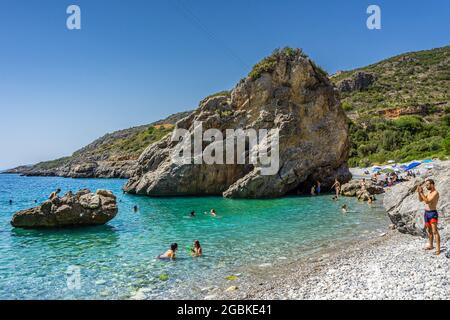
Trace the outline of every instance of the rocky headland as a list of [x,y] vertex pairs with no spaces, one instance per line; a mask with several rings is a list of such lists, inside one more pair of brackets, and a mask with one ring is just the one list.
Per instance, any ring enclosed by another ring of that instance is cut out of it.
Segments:
[[36,207],[15,213],[11,221],[12,226],[22,228],[46,228],[69,227],[75,227],[105,224],[116,216],[118,209],[115,197],[111,191],[105,190],[97,190],[94,194],[90,190],[84,189],[74,194],[71,192],[66,193],[63,197],[55,197]]

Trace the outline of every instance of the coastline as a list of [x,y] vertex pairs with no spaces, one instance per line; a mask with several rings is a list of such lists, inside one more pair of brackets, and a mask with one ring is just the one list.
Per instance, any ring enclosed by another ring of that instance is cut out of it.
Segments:
[[225,290],[214,299],[277,300],[281,299],[306,300],[389,300],[450,299],[450,271],[445,253],[450,232],[450,220],[442,220],[441,228],[441,256],[436,256],[433,252],[423,250],[426,242],[423,238],[402,234],[395,230],[389,230],[384,234],[368,240],[356,242],[349,248],[321,254],[316,257],[280,265],[272,269],[269,278],[254,274],[244,280],[235,283],[233,290]]

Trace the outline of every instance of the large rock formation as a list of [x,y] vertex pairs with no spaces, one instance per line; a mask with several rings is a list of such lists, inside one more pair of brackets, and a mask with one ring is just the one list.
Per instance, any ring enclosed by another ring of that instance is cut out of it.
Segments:
[[423,227],[424,221],[423,222],[424,204],[419,202],[416,190],[419,185],[423,184],[427,178],[431,178],[436,182],[436,187],[440,194],[440,199],[438,205],[438,210],[441,219],[440,222],[445,223],[446,218],[450,217],[450,162],[446,161],[436,165],[433,170],[431,170],[424,175],[407,182],[401,183],[387,190],[384,199],[384,206],[388,212],[388,216],[400,232],[423,236],[425,235]]
[[[225,133],[225,129],[279,129],[279,168],[274,175],[261,175],[261,165],[245,164],[176,164],[171,159],[176,143],[169,137],[147,148],[139,158],[137,168],[124,189],[126,192],[154,196],[197,195],[223,195],[227,197],[248,198],[279,197],[289,193],[307,189],[312,182],[320,180],[325,188],[330,187],[336,177],[345,182],[351,177],[346,164],[349,148],[347,119],[340,105],[337,93],[324,72],[319,68],[299,50],[283,50],[275,53],[258,64],[246,79],[244,79],[227,95],[214,96],[201,101],[199,108],[190,115],[177,123],[176,128],[189,130],[191,137],[194,132],[194,121],[202,122],[203,130],[215,128]],[[260,145],[267,143],[263,140]]]
[[371,198],[373,199],[374,195],[376,195],[384,193],[384,188],[375,184],[370,180],[365,180],[365,187],[363,188],[360,180],[352,180],[347,183],[342,185],[340,193],[344,196],[351,197],[356,197],[360,200],[367,201]]
[[116,202],[116,198],[110,191],[104,190],[99,190],[95,193],[91,193],[89,190],[85,189],[74,194],[69,192],[61,198],[57,197],[44,203],[37,207],[17,212],[13,217],[11,223],[14,227],[27,228],[46,228],[63,227],[78,226],[99,225],[104,224],[115,217],[118,211]]

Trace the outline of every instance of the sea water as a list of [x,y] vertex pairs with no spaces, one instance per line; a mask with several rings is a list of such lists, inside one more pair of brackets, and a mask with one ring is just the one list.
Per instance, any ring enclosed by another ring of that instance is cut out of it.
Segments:
[[[0,299],[126,299],[135,297],[138,291],[140,298],[160,299],[181,298],[191,299],[206,297],[206,287],[222,285],[227,277],[239,271],[239,278],[246,278],[245,270],[270,267],[278,263],[307,258],[321,251],[331,250],[346,242],[372,237],[384,231],[389,223],[382,208],[376,205],[371,207],[352,198],[343,198],[335,202],[330,195],[312,196],[291,196],[279,199],[263,200],[235,200],[218,197],[154,198],[123,194],[121,189],[127,180],[113,179],[69,179],[54,177],[23,177],[16,175],[0,175]],[[105,226],[52,230],[28,230],[13,228],[9,223],[15,211],[32,207],[46,200],[49,194],[59,187],[63,193],[89,187],[92,191],[99,189],[111,189],[118,197],[119,214]],[[162,261],[154,258],[165,251],[176,241],[180,248],[177,261]],[[187,249],[196,238],[202,244],[204,256],[199,258],[190,257]],[[74,288],[69,282],[73,269],[79,270],[79,285]],[[340,208],[345,203],[349,208],[349,213],[343,214]],[[218,217],[212,217],[207,213],[214,207]],[[132,210],[136,204],[139,208],[138,213]],[[193,209],[197,216],[189,217]]]

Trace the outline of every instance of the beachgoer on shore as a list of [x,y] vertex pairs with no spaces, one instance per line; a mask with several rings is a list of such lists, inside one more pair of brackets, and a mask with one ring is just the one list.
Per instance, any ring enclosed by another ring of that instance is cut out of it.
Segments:
[[313,196],[316,195],[316,191],[315,186],[314,184],[311,188],[310,194]]
[[50,194],[49,199],[50,200],[52,200],[58,196],[58,195],[61,191],[62,190],[58,188],[58,189]]
[[336,196],[336,198],[339,198],[340,191],[341,185],[338,179],[336,178],[334,183],[331,188],[331,189],[335,188]]
[[434,239],[436,242],[436,255],[440,255],[440,236],[437,225],[438,223],[438,217],[437,206],[439,199],[439,193],[436,189],[434,180],[428,179],[425,183],[425,188],[429,191],[427,195],[425,195],[422,185],[417,188],[419,200],[425,204],[425,209],[424,216],[425,226],[428,236],[428,243],[425,249],[428,250],[432,250]]
[[192,246],[191,251],[192,256],[197,257],[201,256],[202,254],[202,248],[200,244],[199,240],[195,240],[193,244],[193,248]]
[[176,243],[172,243],[169,250],[168,250],[163,254],[158,256],[158,259],[175,259],[176,257],[176,252],[178,249],[178,244]]

